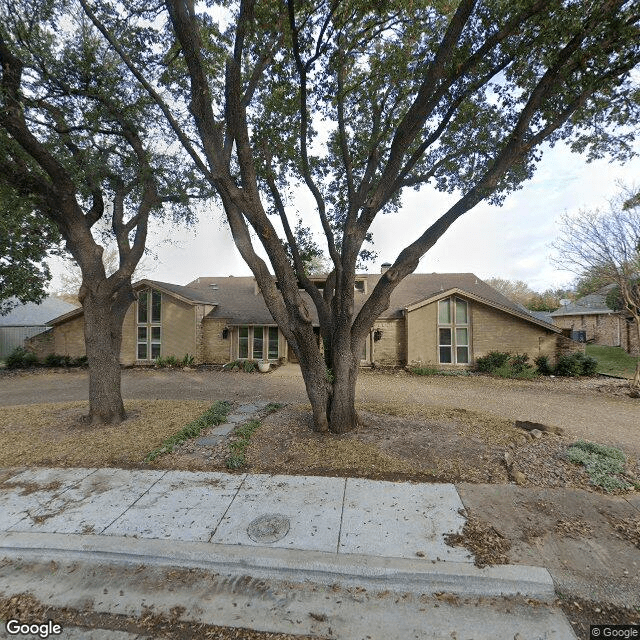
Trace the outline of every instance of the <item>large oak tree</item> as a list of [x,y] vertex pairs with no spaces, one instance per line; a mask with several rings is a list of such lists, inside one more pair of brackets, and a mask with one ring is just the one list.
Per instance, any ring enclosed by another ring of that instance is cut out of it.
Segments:
[[[144,251],[150,215],[162,212],[163,202],[186,202],[190,181],[173,154],[162,153],[155,106],[137,85],[126,82],[126,70],[117,56],[106,45],[80,10],[71,15],[65,2],[1,0],[0,5],[0,170],[3,180],[34,211],[56,227],[83,274],[79,297],[83,310],[86,350],[89,367],[89,417],[94,422],[117,423],[125,417],[120,386],[120,349],[124,316],[135,297],[130,280]],[[97,223],[105,217],[118,249],[118,268],[112,273],[105,272],[100,234],[96,233]]]
[[[79,0],[86,12],[159,107],[194,164],[219,195],[236,244],[254,274],[269,309],[299,359],[317,431],[343,432],[358,424],[354,403],[360,351],[376,318],[388,307],[392,291],[454,222],[484,199],[495,204],[532,175],[543,143],[565,142],[595,157],[610,153],[619,158],[628,156],[638,114],[638,89],[632,72],[640,59],[640,4],[626,0],[279,0],[196,3],[192,0],[166,0],[165,6],[123,17],[107,0]],[[401,251],[359,310],[354,305],[355,270],[375,217],[396,211],[402,191],[428,183],[457,196],[447,211],[434,211],[427,199],[415,221],[416,239]],[[309,279],[292,228],[291,190],[305,188],[312,194],[332,269],[322,289]],[[164,28],[164,46],[159,41],[141,57],[131,45],[126,22]],[[311,304],[316,310],[324,345],[323,353],[314,334]],[[262,259],[256,245],[261,245],[269,260]]]

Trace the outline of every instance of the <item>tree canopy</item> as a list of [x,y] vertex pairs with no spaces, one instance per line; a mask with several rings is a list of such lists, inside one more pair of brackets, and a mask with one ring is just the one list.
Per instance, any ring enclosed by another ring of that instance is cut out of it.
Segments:
[[[454,222],[482,200],[499,203],[533,173],[543,144],[565,143],[592,158],[608,155],[621,160],[631,155],[640,104],[634,70],[640,59],[639,5],[630,0],[481,0],[343,1],[215,2],[197,5],[193,0],[166,0],[164,7],[130,2],[125,16],[120,5],[106,0],[79,0],[86,13],[158,106],[194,165],[218,193],[237,246],[254,274],[271,313],[300,360],[317,430],[348,430],[357,424],[353,405],[359,355],[376,318],[387,308],[392,291]],[[355,271],[377,215],[396,211],[403,188],[418,188],[427,183],[457,196],[448,211],[434,211],[427,201],[416,221],[415,240],[403,249],[360,308],[354,306]],[[291,223],[291,191],[305,188],[312,196],[332,271],[321,289],[308,278]],[[131,45],[141,25],[147,25],[150,45],[141,49]],[[312,329],[316,313],[323,340],[321,349]],[[260,242],[270,264],[255,249]]]
[[29,201],[19,197],[7,184],[0,187],[0,315],[7,314],[16,304],[31,302],[39,303],[46,295],[46,286],[52,277],[46,259],[59,245],[60,237],[56,227],[33,207]]

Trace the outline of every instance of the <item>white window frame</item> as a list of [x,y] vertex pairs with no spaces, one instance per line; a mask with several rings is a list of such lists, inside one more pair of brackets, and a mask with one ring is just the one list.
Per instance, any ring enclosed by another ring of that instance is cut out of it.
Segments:
[[[240,325],[238,328],[237,360],[267,360],[273,362],[279,360],[280,348],[280,334],[277,326],[271,325]],[[261,328],[263,332],[262,339],[262,354],[257,356],[254,352],[254,330],[256,327]],[[247,330],[247,338],[248,342],[247,349],[247,356],[240,356],[240,332],[245,329]],[[270,347],[270,334],[272,329],[276,329],[277,345],[277,355],[271,358]],[[264,357],[266,351],[267,358]]]
[[[147,362],[152,361],[161,356],[162,334],[162,312],[163,300],[161,292],[150,288],[138,292],[138,299],[136,303],[136,360]],[[153,298],[154,294],[160,296],[160,320],[153,320]],[[146,310],[147,314],[145,323],[140,321],[140,294],[146,294]],[[146,357],[141,359],[139,349],[144,344],[146,348]],[[153,339],[153,329],[157,329],[160,334],[160,339]],[[145,328],[146,339],[140,339],[140,329]],[[153,356],[154,347],[157,347],[157,355]]]
[[[437,341],[438,363],[445,365],[455,365],[466,366],[471,363],[470,317],[470,307],[468,301],[457,296],[452,296],[438,300],[437,315]],[[457,305],[458,300],[466,305],[466,322],[462,322],[458,320]],[[445,304],[449,304],[449,323],[441,321],[441,309]],[[442,347],[449,349],[450,355],[450,362],[442,362],[441,351]],[[450,338],[449,344],[445,344],[441,342],[441,330],[448,330]],[[460,343],[458,339],[458,329],[466,329],[466,343]],[[458,348],[466,349],[466,361],[459,361],[458,354]]]

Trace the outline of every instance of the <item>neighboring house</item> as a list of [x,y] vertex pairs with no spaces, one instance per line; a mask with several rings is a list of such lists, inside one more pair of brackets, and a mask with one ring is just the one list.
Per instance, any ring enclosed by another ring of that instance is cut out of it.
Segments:
[[[419,363],[437,366],[468,367],[479,357],[493,350],[527,353],[532,359],[541,354],[549,356],[552,363],[559,352],[579,350],[583,347],[562,336],[561,330],[523,310],[472,274],[434,274],[411,274],[398,285],[391,297],[390,307],[376,321],[361,355],[362,364],[399,365]],[[193,355],[196,363],[223,363],[238,359],[295,361],[295,356],[271,316],[253,277],[202,277],[184,286],[144,279],[133,286],[139,297],[126,314],[123,329],[121,362],[126,365],[153,363],[156,357]],[[55,352],[76,357],[84,354],[83,317],[81,308],[52,320]],[[356,310],[360,308],[381,276],[377,275],[358,275],[355,287]],[[307,296],[309,310],[315,318],[313,305]],[[313,278],[321,286],[323,278]]]
[[51,319],[73,310],[75,306],[55,297],[48,297],[39,304],[31,303],[17,305],[6,315],[0,317],[0,359],[4,359],[17,347],[24,346],[25,339],[50,329],[49,323]]
[[607,294],[616,285],[609,285],[593,293],[583,297],[570,304],[561,307],[551,314],[554,324],[561,328],[571,332],[574,337],[581,333],[580,338],[589,343],[607,346],[619,346],[629,353],[637,355],[639,351],[634,327],[631,318],[623,312],[617,312],[608,307],[606,300]]

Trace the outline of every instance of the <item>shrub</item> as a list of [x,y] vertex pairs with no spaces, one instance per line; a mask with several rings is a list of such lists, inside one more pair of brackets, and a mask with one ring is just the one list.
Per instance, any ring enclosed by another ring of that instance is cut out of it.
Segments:
[[78,367],[87,366],[88,362],[88,359],[86,355],[82,356],[80,356],[73,359],[71,363],[71,366],[76,366]]
[[526,353],[521,355],[517,354],[510,357],[508,363],[515,374],[526,372],[525,371],[532,369],[532,365],[529,364],[529,357]]
[[436,375],[440,372],[436,368],[430,367],[411,367],[410,370],[413,374],[421,376],[429,376]]
[[38,363],[38,357],[33,353],[28,351],[23,347],[16,347],[7,357],[6,362],[7,368],[12,369],[31,367]]
[[22,366],[27,368],[39,365],[39,360],[36,354],[30,351],[26,351],[23,357],[23,364]]
[[476,359],[476,366],[479,371],[488,372],[490,373],[505,365],[509,359],[510,355],[508,352],[491,351],[486,355]]
[[601,487],[608,492],[619,489],[626,490],[632,486],[619,476],[624,470],[626,461],[624,453],[619,449],[581,440],[570,447],[567,451],[566,456],[569,461],[584,466],[593,484]]
[[533,359],[539,374],[547,376],[553,374],[553,369],[550,364],[548,356],[541,355]]
[[242,365],[245,372],[249,373],[253,372],[256,368],[256,363],[253,361],[249,360],[245,360]]
[[45,366],[52,367],[57,367],[64,366],[66,362],[65,356],[60,355],[53,353],[47,355],[44,360]]
[[187,353],[183,358],[181,362],[182,366],[189,366],[193,364],[194,362],[194,356]]
[[591,376],[595,375],[598,364],[596,359],[585,355],[579,351],[573,354],[560,356],[557,362],[555,371],[556,375],[574,377],[581,376]]

